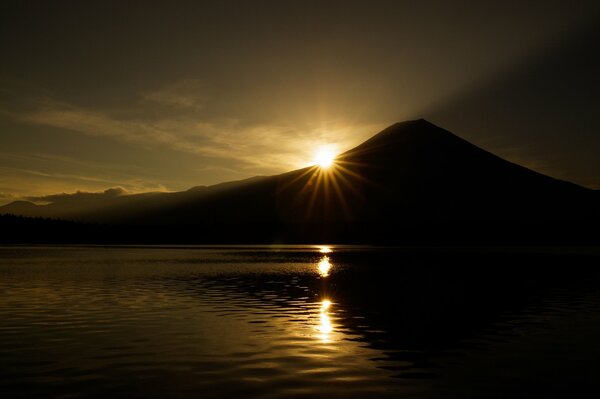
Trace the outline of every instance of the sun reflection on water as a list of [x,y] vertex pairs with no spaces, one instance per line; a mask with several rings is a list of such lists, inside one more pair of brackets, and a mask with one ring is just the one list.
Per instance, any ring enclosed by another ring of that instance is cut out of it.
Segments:
[[328,312],[332,304],[330,300],[325,299],[321,301],[320,306],[320,316],[319,323],[317,327],[317,331],[321,334],[319,336],[322,342],[327,343],[331,341],[331,333],[334,331],[332,322]]
[[325,277],[329,276],[329,272],[332,266],[327,256],[324,256],[319,262],[317,266],[318,272],[321,277]]
[[331,253],[332,251],[331,247],[324,245],[320,246],[318,246],[319,252],[322,253]]
[[[327,291],[327,287],[329,284],[329,279],[324,279],[322,282],[321,300],[318,304],[319,313],[318,324],[314,327],[318,333],[317,336],[322,343],[330,343],[334,332],[334,328],[332,319],[329,313],[333,302],[328,298]],[[320,245],[316,247],[322,255],[322,256],[316,265],[316,273],[322,278],[328,277],[333,266],[327,254],[332,253],[332,247],[324,245]]]

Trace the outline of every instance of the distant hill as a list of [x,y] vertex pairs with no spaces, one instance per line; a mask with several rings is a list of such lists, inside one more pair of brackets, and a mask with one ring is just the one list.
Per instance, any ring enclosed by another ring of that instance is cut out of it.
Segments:
[[[452,237],[486,235],[498,238],[507,234],[556,235],[562,229],[577,230],[599,219],[598,192],[546,176],[502,159],[469,143],[453,134],[424,120],[415,120],[392,125],[355,148],[338,156],[334,167],[324,170],[314,166],[274,176],[260,177],[172,193],[150,193],[94,199],[63,198],[45,206],[19,201],[0,207],[0,213],[127,226],[161,226],[157,231],[172,230],[185,231],[202,241],[219,240],[215,237],[237,237],[238,242],[253,239],[272,241],[361,241],[390,242],[409,240],[417,236],[425,240],[432,236],[441,242]],[[582,229],[577,235],[585,236]]]

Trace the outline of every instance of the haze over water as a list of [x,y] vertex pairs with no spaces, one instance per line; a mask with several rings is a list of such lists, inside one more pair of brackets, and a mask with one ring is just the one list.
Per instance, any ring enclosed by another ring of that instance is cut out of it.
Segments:
[[3,397],[269,397],[345,397],[368,398],[391,397],[560,397],[596,386],[593,366],[600,355],[600,294],[598,290],[597,251],[552,250],[485,251],[386,249],[358,247],[295,246],[287,247],[2,247],[0,253],[0,391]]

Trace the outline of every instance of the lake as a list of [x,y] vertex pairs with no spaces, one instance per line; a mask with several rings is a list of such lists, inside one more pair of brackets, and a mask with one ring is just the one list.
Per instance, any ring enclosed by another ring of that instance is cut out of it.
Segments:
[[383,248],[309,245],[305,246],[230,247],[0,247],[0,395],[4,398],[75,398],[79,397],[176,398],[453,398],[510,397],[537,398],[581,396],[588,390],[598,391],[600,366],[600,250],[592,248]]

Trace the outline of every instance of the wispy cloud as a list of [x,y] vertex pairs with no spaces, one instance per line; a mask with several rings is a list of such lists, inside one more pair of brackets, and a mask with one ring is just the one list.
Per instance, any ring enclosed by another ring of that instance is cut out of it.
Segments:
[[94,136],[103,136],[112,137],[120,140],[144,143],[165,144],[177,150],[200,152],[204,151],[201,146],[175,135],[172,130],[160,123],[153,123],[137,120],[119,120],[97,112],[90,111],[72,106],[56,104],[49,107],[23,115],[22,119],[34,123],[66,129]]
[[203,85],[201,81],[196,79],[190,79],[176,82],[162,87],[156,90],[144,92],[142,96],[145,100],[152,101],[160,104],[174,107],[187,108],[197,110],[204,108],[208,100],[208,96],[203,94]]
[[9,200],[11,201],[17,198],[14,194],[2,192],[0,192],[0,200],[4,201]]
[[0,190],[4,195],[0,202],[29,197],[43,198],[48,193],[85,191],[92,192],[110,187],[120,186],[128,192],[167,191],[205,183],[279,173],[308,165],[319,146],[327,145],[340,153],[359,143],[383,126],[322,121],[300,125],[285,119],[262,122],[259,116],[251,121],[226,112],[212,112],[215,106],[199,80],[183,80],[139,93],[138,101],[106,109],[86,107],[54,99],[47,93],[28,90],[27,105],[20,106],[0,103],[0,112],[5,117],[10,117],[22,122],[61,129],[88,136],[103,137],[119,142],[124,142],[156,152],[171,151],[197,155],[185,175],[155,175],[156,170],[133,161],[123,164],[68,157],[56,154],[0,152]]
[[283,172],[290,168],[305,166],[318,146],[326,143],[333,146],[341,151],[349,148],[372,133],[374,127],[334,125],[300,128],[283,124],[264,124],[248,123],[238,119],[226,119],[203,121],[187,118],[164,118],[159,120],[143,119],[119,119],[108,114],[61,103],[47,102],[43,108],[20,115],[20,119],[32,123],[66,129],[88,135],[108,137],[121,141],[133,142],[146,147],[165,146],[173,150],[196,154],[204,157],[224,159],[237,164],[236,168],[252,172],[269,173]]
[[131,171],[125,175],[129,176],[133,176],[131,172],[144,170],[141,166],[129,164],[125,165],[112,162],[110,163],[92,161],[88,159],[77,159],[70,157],[52,154],[42,153],[12,153],[0,151],[0,161],[15,161],[23,164],[54,165],[60,164],[65,166],[89,169],[92,168],[106,170],[110,170],[122,174],[123,169]]
[[55,203],[61,203],[69,202],[74,200],[79,201],[93,201],[110,199],[130,194],[126,190],[121,187],[113,187],[100,192],[94,192],[78,191],[74,193],[65,193],[37,196],[28,196],[24,198],[34,202]]
[[119,187],[127,193],[155,192],[159,191],[163,192],[170,191],[164,185],[154,181],[134,176],[122,175],[84,174],[54,172],[31,168],[24,168],[0,166],[0,191],[2,195],[0,199],[0,205],[18,200],[36,197],[43,197],[50,193],[56,193],[57,191],[76,192],[83,189],[91,192],[108,187]]

